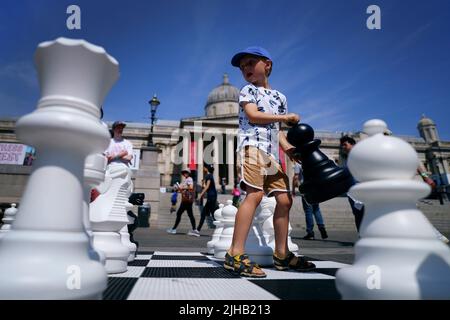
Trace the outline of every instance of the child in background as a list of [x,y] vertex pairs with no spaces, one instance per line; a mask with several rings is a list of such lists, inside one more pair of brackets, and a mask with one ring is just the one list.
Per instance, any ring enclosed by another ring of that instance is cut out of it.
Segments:
[[175,186],[171,197],[171,204],[170,213],[172,213],[176,211],[177,197],[178,194],[177,189]]

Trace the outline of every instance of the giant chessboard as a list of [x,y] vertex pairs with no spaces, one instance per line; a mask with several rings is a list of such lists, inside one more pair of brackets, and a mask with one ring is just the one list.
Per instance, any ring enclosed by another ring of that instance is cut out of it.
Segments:
[[135,260],[129,263],[126,273],[109,275],[108,286],[103,295],[103,300],[260,300],[337,299],[341,298],[335,286],[335,278],[336,270],[350,265],[331,261],[323,261],[308,257],[318,268],[313,272],[302,273],[294,271],[278,271],[273,268],[263,268],[268,277],[259,279],[241,277],[223,268],[222,261],[208,254],[188,252],[170,252],[156,251],[154,252],[139,252]]

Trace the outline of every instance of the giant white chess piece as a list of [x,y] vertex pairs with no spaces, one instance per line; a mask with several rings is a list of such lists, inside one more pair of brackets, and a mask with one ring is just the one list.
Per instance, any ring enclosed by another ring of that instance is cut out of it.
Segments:
[[223,204],[219,204],[219,208],[214,212],[214,216],[215,220],[213,223],[216,227],[212,236],[212,238],[207,244],[207,250],[208,254],[214,254],[214,247],[217,242],[220,238],[220,236],[223,230],[223,225],[222,218],[223,220],[222,214],[222,210],[224,206]]
[[105,176],[105,181],[97,187],[100,194],[94,201],[90,203],[90,220],[94,238],[93,244],[95,249],[104,252],[106,260],[105,265],[107,273],[120,273],[127,271],[127,263],[130,253],[129,248],[124,245],[121,240],[120,230],[129,223],[127,216],[126,209],[130,193],[129,189],[131,182],[131,171],[125,164],[112,162],[108,165]]
[[4,216],[2,220],[3,225],[1,226],[0,231],[0,237],[5,233],[9,231],[17,213],[18,209],[16,207],[16,203],[12,203],[10,208],[6,209],[4,213]]
[[10,208],[6,209],[3,216],[2,223],[3,223],[0,229],[0,240],[4,234],[10,230],[13,222],[14,222],[16,214],[17,214],[18,210],[16,207],[16,203],[12,203]]
[[[89,211],[89,206],[91,195],[91,190],[96,187],[104,181],[105,177],[105,173],[107,161],[106,157],[102,154],[98,153],[99,154],[93,154],[88,156],[85,161],[84,176],[84,199],[83,204],[84,214],[83,216],[85,228],[90,240],[90,247],[89,251],[91,255],[100,261],[105,265],[105,257],[104,253],[99,250],[95,250],[93,244],[93,232],[91,227]],[[107,129],[107,125],[103,123],[106,127]]]
[[[273,217],[276,205],[276,201],[274,197],[268,197],[264,196],[260,204],[257,209],[257,214],[261,217],[263,234],[265,238],[268,245],[275,251],[275,237],[274,232]],[[292,230],[291,224],[289,222],[288,231],[288,250],[294,253],[298,253],[299,248],[297,244],[293,243],[290,234]]]
[[223,230],[218,241],[214,244],[214,257],[224,259],[227,252],[231,245],[234,231],[235,219],[238,209],[232,205],[232,200],[227,200],[227,205],[223,207],[222,212],[222,216]]
[[[256,210],[252,225],[249,231],[248,237],[245,246],[245,253],[249,256],[250,260],[262,266],[273,266],[273,254],[274,250],[268,244],[263,232],[262,226],[266,218],[264,214],[261,209],[261,203]],[[264,197],[263,200],[269,199],[270,198]]]
[[119,76],[118,63],[101,48],[82,40],[59,38],[54,41],[43,42],[38,46],[35,57],[42,96],[35,111],[19,119],[16,124],[16,133],[21,142],[35,147],[38,154],[23,195],[20,208],[12,228],[0,241],[0,299],[87,299],[100,298],[107,284],[107,275],[101,263],[88,257],[89,239],[84,229],[83,220],[83,172],[85,159],[88,155],[104,151],[108,147],[109,133],[99,120],[101,106],[106,95]]
[[355,261],[352,267],[340,269],[336,276],[337,287],[344,299],[450,299],[450,249],[436,238],[431,224],[416,206],[417,200],[430,194],[430,187],[425,183],[413,180],[419,161],[415,150],[406,142],[398,138],[382,135],[388,126],[382,120],[370,120],[364,124],[364,130],[370,137],[356,144],[349,155],[348,166],[356,180],[362,182],[350,188],[350,194],[365,204],[365,212],[360,231],[360,238],[355,247]]

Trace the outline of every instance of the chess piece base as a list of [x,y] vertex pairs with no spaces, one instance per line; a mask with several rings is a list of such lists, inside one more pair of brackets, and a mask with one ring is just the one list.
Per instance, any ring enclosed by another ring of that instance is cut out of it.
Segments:
[[117,232],[98,232],[94,231],[93,245],[95,250],[104,253],[105,257],[105,268],[108,274],[121,273],[127,271],[127,263],[130,253],[128,248],[122,244],[120,234]]
[[[0,293],[0,299],[101,299],[102,293],[107,287],[107,275],[102,264],[89,257],[88,250],[89,241],[87,235],[83,232],[66,232],[26,230],[15,230],[4,235],[0,244],[0,261],[15,261],[15,269],[3,270],[0,263],[0,281],[2,289]],[[35,256],[38,251],[40,256]]]

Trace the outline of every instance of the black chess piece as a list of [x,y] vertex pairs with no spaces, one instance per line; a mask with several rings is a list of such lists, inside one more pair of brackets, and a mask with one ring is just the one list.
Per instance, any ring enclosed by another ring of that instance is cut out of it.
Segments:
[[134,205],[142,205],[144,203],[145,195],[144,193],[132,193],[129,198],[128,202]]
[[[139,242],[134,239],[134,235],[133,233],[138,227],[139,226],[138,221],[138,217],[139,216],[135,215],[131,210],[127,212],[128,217],[129,216],[133,219],[133,223],[127,224],[128,234],[129,232],[130,238],[130,242],[134,243],[138,249],[139,247]],[[129,198],[128,202],[134,205],[141,205],[144,203],[145,195],[144,193],[132,193],[129,197]],[[139,250],[136,250],[136,254],[137,252]]]
[[322,141],[318,139],[314,139],[314,131],[312,127],[307,124],[299,123],[293,126],[288,130],[287,139],[296,148],[294,153],[298,157],[302,164],[304,182],[302,184],[299,189],[302,195],[308,203],[313,204],[323,202],[338,196],[347,192],[354,183],[353,178],[347,168],[339,167],[318,149]]

